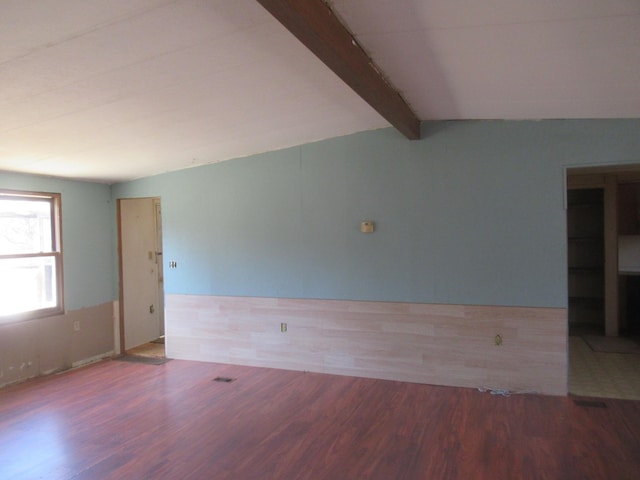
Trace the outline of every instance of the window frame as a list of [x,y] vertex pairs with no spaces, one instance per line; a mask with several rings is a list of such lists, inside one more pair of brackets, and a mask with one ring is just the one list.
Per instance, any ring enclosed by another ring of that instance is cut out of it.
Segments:
[[0,201],[7,199],[40,201],[45,200],[50,202],[51,214],[51,251],[25,254],[0,254],[0,260],[19,258],[46,258],[51,256],[54,260],[56,285],[55,289],[57,302],[55,306],[4,315],[0,315],[0,324],[32,319],[47,317],[64,314],[63,258],[62,235],[62,193],[42,192],[0,189]]

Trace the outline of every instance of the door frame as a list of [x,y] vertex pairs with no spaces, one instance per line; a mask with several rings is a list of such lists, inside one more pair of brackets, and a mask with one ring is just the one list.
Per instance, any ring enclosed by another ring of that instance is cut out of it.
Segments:
[[640,183],[640,164],[610,164],[612,165],[586,166],[568,166],[564,168],[565,180],[565,211],[567,207],[567,192],[571,189],[602,189],[604,197],[604,281],[605,285],[604,308],[604,318],[605,336],[618,336],[620,332],[620,295],[618,265],[618,214],[617,195],[618,185],[624,183]]

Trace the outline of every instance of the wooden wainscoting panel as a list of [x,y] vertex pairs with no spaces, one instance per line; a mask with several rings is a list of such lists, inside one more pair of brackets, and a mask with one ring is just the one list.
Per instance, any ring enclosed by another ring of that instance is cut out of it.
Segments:
[[[567,310],[562,308],[545,308],[414,304],[406,303],[177,295],[166,295],[167,355],[172,358],[268,367],[455,386],[482,387],[563,395],[567,393]],[[495,345],[495,335],[501,335],[502,345]],[[287,323],[287,332],[281,332],[281,323]]]

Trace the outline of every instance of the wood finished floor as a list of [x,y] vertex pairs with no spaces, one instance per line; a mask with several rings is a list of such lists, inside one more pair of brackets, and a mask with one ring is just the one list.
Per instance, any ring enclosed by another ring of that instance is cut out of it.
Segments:
[[[606,408],[577,406],[571,397],[520,395],[507,398],[467,389],[175,360],[160,366],[108,361],[58,375],[45,377],[0,390],[0,479],[13,479],[285,479],[385,479],[637,479],[640,468],[640,401],[606,400]],[[231,383],[212,382],[217,375],[237,379]]]

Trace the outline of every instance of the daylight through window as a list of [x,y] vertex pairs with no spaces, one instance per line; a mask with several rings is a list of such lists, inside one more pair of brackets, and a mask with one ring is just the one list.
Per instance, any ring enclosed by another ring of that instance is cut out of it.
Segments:
[[60,194],[0,191],[0,317],[15,316],[31,317],[48,315],[62,312],[62,257],[60,231]]

